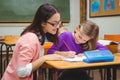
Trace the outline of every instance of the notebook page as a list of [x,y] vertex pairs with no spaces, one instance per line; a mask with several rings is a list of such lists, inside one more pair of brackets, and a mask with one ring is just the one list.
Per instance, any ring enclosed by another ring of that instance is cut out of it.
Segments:
[[63,58],[64,61],[70,61],[68,62],[79,61],[84,61],[82,60],[87,58],[84,56],[78,57],[76,54],[74,58]]

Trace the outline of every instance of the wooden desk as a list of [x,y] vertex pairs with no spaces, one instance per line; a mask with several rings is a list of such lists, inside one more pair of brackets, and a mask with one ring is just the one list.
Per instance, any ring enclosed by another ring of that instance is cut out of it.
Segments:
[[[46,65],[47,64],[51,66],[56,69],[72,69],[77,68],[86,69],[84,68],[88,69],[91,68],[89,69],[99,68],[97,69],[101,68],[105,68],[108,69],[112,68],[113,72],[112,70],[113,74],[112,72],[113,76],[112,78],[114,78],[112,80],[116,80],[116,69],[119,65],[120,67],[120,57],[119,59],[120,55],[119,53],[115,53],[117,54],[114,54],[115,58],[113,62],[104,62],[92,63],[78,62],[72,62],[58,61],[46,61]],[[107,75],[107,80],[110,80],[108,77],[110,77],[110,75],[108,72]]]

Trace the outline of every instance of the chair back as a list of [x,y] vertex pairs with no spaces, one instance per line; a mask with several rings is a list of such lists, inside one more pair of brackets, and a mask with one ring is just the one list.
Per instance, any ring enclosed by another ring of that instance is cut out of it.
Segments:
[[[104,37],[105,40],[110,40],[114,42],[115,41],[116,42],[120,42],[120,34],[105,34]],[[108,49],[113,53],[117,53],[118,51],[118,45],[107,45]]]
[[16,44],[16,43],[20,36],[8,35],[7,34],[4,38],[4,40],[5,44],[12,45],[12,44]]
[[53,44],[52,42],[45,42],[44,45],[44,55],[46,55],[48,50]]
[[118,42],[120,42],[120,34],[105,34],[104,37],[105,40],[110,40]]

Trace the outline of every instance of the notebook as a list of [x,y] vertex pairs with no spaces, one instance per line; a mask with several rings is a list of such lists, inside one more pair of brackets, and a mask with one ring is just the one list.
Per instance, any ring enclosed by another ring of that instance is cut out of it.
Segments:
[[111,51],[107,50],[94,50],[90,51],[85,51],[84,54],[86,57],[87,58],[82,61],[89,63],[94,62],[109,62],[114,60],[114,56]]
[[84,61],[82,60],[87,58],[84,56],[78,57],[76,54],[74,58],[63,58],[62,60],[70,62],[82,61]]

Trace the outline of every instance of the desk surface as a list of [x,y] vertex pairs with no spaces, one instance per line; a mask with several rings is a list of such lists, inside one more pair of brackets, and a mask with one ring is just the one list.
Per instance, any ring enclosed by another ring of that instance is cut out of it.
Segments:
[[119,65],[120,63],[120,53],[116,53],[115,55],[114,53],[115,58],[113,62],[104,62],[92,63],[78,62],[73,62],[59,61],[46,61],[47,64],[57,69],[65,69],[78,68],[84,68],[91,67],[104,66],[117,65]]

